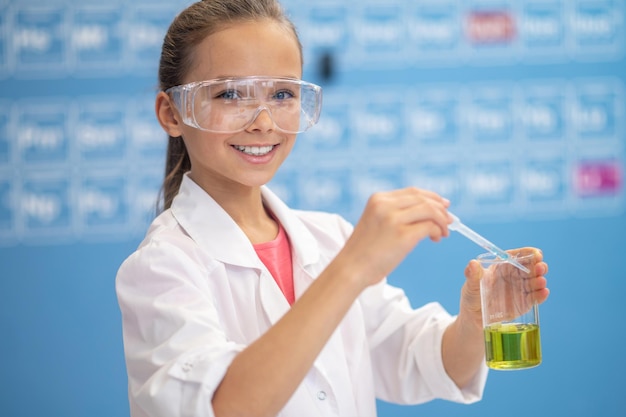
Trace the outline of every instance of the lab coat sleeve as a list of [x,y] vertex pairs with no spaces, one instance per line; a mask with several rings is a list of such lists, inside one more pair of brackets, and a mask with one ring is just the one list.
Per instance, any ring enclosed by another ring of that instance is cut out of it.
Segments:
[[129,383],[129,398],[132,417],[169,417],[214,416],[211,401],[214,392],[236,354],[244,348],[228,341],[221,326],[207,282],[212,272],[206,262],[202,262],[199,250],[183,237],[176,237],[171,241],[152,241],[144,244],[122,264],[116,279],[116,289],[122,314],[124,345]]
[[480,368],[470,384],[461,390],[447,374],[444,368],[441,351],[443,332],[454,319],[439,303],[434,302],[415,309],[411,307],[404,291],[390,285],[384,280],[378,285],[368,288],[360,298],[365,317],[372,358],[377,397],[386,401],[403,404],[417,404],[437,399],[442,399],[462,403],[472,403],[481,399],[487,375],[486,365]]

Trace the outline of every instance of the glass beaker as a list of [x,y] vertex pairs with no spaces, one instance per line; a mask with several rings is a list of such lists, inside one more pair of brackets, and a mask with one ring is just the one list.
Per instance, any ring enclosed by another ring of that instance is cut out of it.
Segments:
[[516,254],[516,260],[532,271],[527,273],[491,253],[480,254],[477,258],[483,268],[483,276],[481,280],[481,297],[483,324],[485,341],[486,362],[488,367],[499,370],[513,370],[530,368],[539,365],[542,360],[540,336],[538,306],[529,285],[529,280],[535,276],[533,267],[535,262],[533,252]]

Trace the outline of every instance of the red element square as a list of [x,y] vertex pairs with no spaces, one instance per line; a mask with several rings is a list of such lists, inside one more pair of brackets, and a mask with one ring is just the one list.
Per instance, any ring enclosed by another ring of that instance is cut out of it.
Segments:
[[509,43],[515,38],[516,34],[515,20],[511,13],[504,11],[477,11],[469,14],[467,18],[466,35],[469,40],[475,44],[488,44]]

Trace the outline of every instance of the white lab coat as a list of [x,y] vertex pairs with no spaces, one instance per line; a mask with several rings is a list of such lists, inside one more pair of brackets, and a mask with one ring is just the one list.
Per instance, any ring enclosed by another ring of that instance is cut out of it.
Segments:
[[[224,210],[186,175],[171,208],[155,219],[141,245],[121,266],[116,279],[116,288],[123,319],[123,336],[128,375],[131,417],[212,417],[211,398],[233,358],[288,311],[289,305],[275,282],[256,254],[249,240]],[[441,335],[453,318],[436,302],[413,311],[403,291],[383,282],[365,290],[349,311],[279,416],[298,417],[367,417],[376,415],[376,398],[398,403],[418,403],[437,398],[466,403],[477,401],[482,395],[487,372],[483,367],[468,387],[460,391],[444,371],[441,354]],[[285,228],[293,248],[293,271],[296,300],[338,252],[353,228],[337,214],[291,210],[264,186],[263,198]]]

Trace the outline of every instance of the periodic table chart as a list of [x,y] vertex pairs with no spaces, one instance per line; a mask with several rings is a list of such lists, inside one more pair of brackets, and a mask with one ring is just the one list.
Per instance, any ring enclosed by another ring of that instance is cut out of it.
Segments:
[[[473,219],[602,217],[624,213],[626,39],[624,2],[615,0],[423,1],[320,1],[286,0],[282,2],[299,29],[305,56],[304,78],[324,86],[324,106],[319,125],[300,136],[294,152],[270,186],[293,207],[334,211],[356,221],[368,196],[375,191],[413,185],[434,190],[450,198],[457,214]],[[166,137],[156,121],[153,108],[158,57],[164,32],[176,12],[190,2],[176,1],[0,1],[0,245],[71,243],[140,238],[153,215],[162,176]]]

